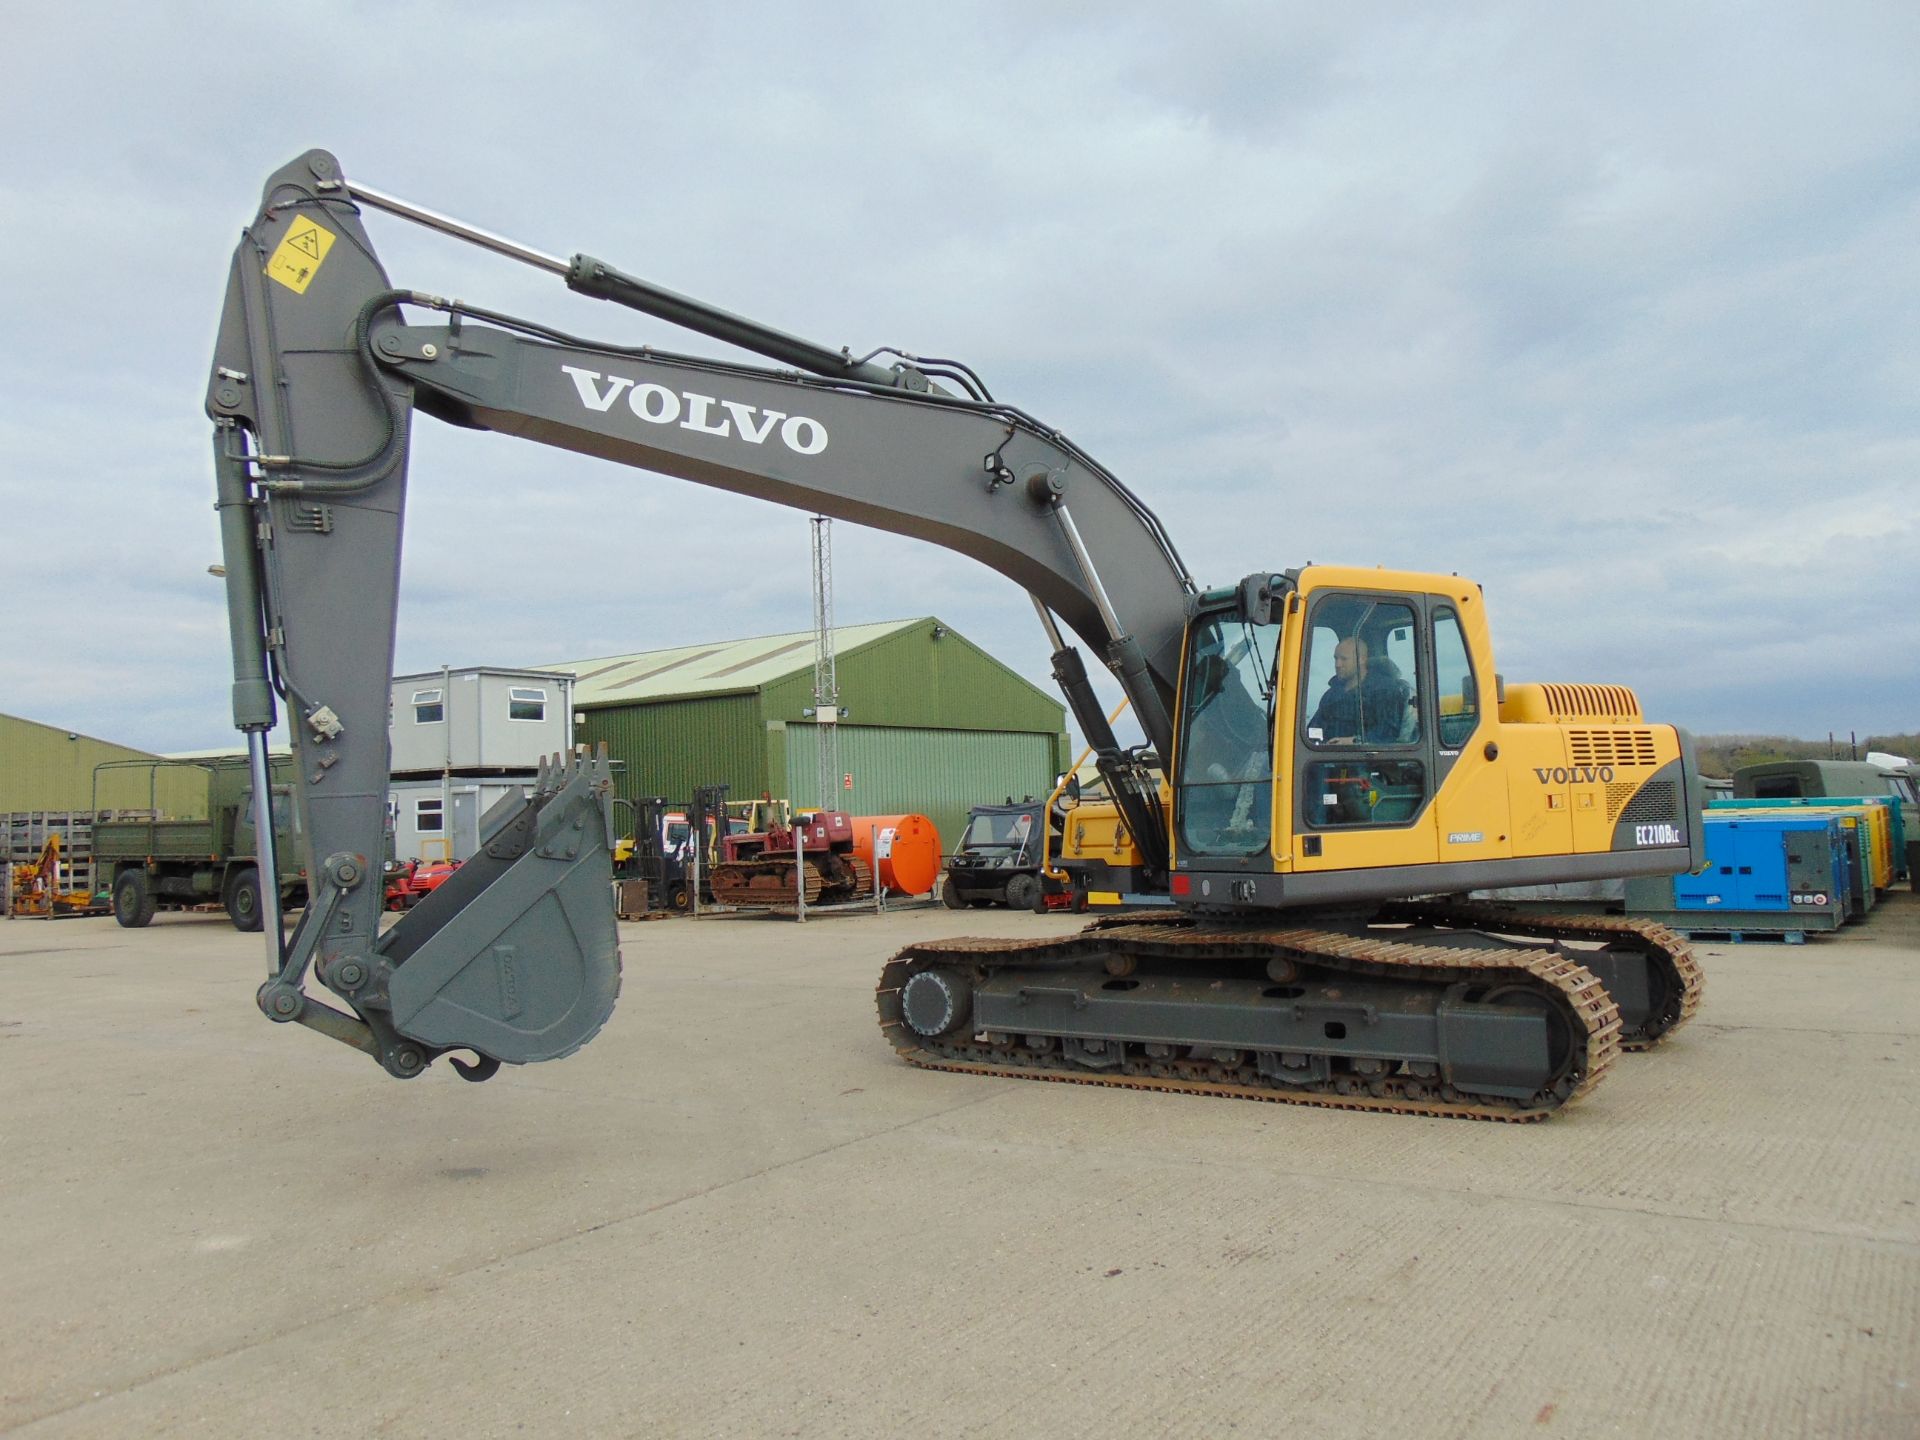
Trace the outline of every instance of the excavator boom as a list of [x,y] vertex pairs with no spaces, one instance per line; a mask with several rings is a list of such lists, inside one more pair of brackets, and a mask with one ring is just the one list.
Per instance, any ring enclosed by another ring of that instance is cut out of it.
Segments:
[[[206,402],[212,419],[235,676],[234,717],[261,772],[267,736],[285,702],[297,765],[296,809],[314,896],[290,940],[270,914],[270,979],[259,1000],[271,1018],[303,1022],[374,1054],[395,1075],[413,1075],[446,1049],[475,1050],[477,1074],[570,1052],[603,1023],[618,987],[618,959],[603,881],[611,871],[605,759],[558,759],[531,801],[483,820],[482,858],[383,936],[378,868],[388,771],[387,721],[411,423],[415,410],[461,426],[490,429],[933,542],[980,560],[1029,591],[1055,644],[1055,668],[1142,835],[1163,830],[1134,764],[1115,743],[1062,625],[1094,646],[1126,690],[1154,747],[1168,747],[1189,577],[1153,514],[1089,456],[1023,411],[994,401],[965,367],[864,362],[663,290],[582,255],[567,263],[346,181],[332,155],[314,150],[274,174],[234,256]],[[765,368],[579,340],[529,322],[391,285],[362,223],[362,205],[374,205],[564,276],[571,288],[673,321],[800,368]],[[348,1006],[342,1012],[304,991],[308,968]],[[442,317],[438,324],[409,323],[408,309]]]

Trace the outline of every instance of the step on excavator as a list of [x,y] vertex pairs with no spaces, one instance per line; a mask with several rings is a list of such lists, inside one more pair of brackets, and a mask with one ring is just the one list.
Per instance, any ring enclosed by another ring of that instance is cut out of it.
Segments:
[[[1466,904],[1470,889],[1683,872],[1702,857],[1697,773],[1683,732],[1645,720],[1633,691],[1612,684],[1506,684],[1497,671],[1482,589],[1459,576],[1310,563],[1203,588],[1143,500],[1058,429],[995,397],[967,365],[884,348],[856,357],[687,298],[586,255],[552,256],[346,178],[332,154],[312,150],[273,174],[234,254],[208,390],[234,667],[233,709],[264,797],[267,734],[285,705],[298,764],[294,795],[314,893],[290,936],[272,913],[263,1011],[358,1047],[404,1078],[445,1054],[467,1079],[571,1053],[602,1028],[621,986],[610,881],[610,773],[605,755],[555,756],[532,794],[483,816],[480,852],[384,933],[378,928],[388,702],[411,423],[417,413],[898,533],[970,556],[1027,592],[1053,649],[1052,669],[1142,859],[1140,883],[1172,901],[1161,914],[1110,916],[1066,937],[924,941],[883,964],[876,993],[880,1028],[902,1058],[920,1067],[1425,1114],[1523,1121],[1551,1114],[1599,1084],[1622,1046],[1669,1035],[1698,1005],[1699,973],[1676,936],[1629,920],[1531,920]],[[768,366],[578,338],[546,324],[390,283],[363,223],[376,209],[551,273],[571,288],[767,358]],[[1117,742],[1070,636],[1091,647],[1124,691],[1146,739]],[[261,821],[262,873],[274,873],[272,825]]]

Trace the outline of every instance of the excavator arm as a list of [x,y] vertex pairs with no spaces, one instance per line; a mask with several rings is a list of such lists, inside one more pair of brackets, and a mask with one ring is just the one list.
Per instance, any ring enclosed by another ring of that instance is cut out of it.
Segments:
[[[274,174],[234,256],[209,388],[235,680],[232,705],[265,797],[266,738],[285,702],[296,761],[295,809],[312,889],[307,912],[290,938],[269,915],[270,977],[259,998],[270,1018],[302,1023],[369,1052],[393,1074],[409,1077],[446,1050],[474,1051],[467,1077],[569,1053],[592,1036],[610,1013],[620,978],[610,904],[610,783],[604,757],[556,757],[531,797],[482,819],[482,853],[383,936],[379,871],[388,774],[388,710],[411,421],[415,411],[933,542],[978,560],[1027,590],[1054,645],[1054,672],[1146,852],[1168,854],[1148,762],[1168,753],[1183,626],[1193,583],[1156,518],[1123,485],[1058,432],[991,397],[970,370],[948,362],[859,360],[654,287],[583,255],[564,262],[345,180],[333,156],[314,150]],[[563,276],[570,287],[766,355],[779,369],[583,341],[538,324],[390,284],[361,222],[372,205]],[[1122,752],[1062,626],[1093,647],[1120,681],[1153,752]],[[308,969],[347,1006],[340,1010],[305,991]],[[270,852],[274,827],[263,819],[255,828]]]

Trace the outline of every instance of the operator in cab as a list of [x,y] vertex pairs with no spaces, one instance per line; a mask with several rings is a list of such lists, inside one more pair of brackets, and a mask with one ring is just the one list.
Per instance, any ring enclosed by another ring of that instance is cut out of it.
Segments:
[[1334,674],[1308,725],[1308,739],[1321,744],[1390,743],[1398,740],[1406,714],[1410,691],[1390,662],[1383,657],[1379,665],[1373,665],[1368,641],[1356,635],[1340,640],[1334,650]]

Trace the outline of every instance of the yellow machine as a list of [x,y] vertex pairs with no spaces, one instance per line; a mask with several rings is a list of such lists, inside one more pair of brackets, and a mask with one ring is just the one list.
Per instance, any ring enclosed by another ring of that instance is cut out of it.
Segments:
[[[1160,897],[1150,892],[1145,881],[1146,859],[1100,777],[1087,772],[1083,764],[1064,777],[1049,800],[1049,811],[1063,817],[1056,846],[1050,829],[1048,852],[1043,861],[1043,873],[1071,898],[1071,909],[1106,908],[1131,903],[1159,903]],[[1171,793],[1162,780],[1159,810],[1170,819]]]
[[[1137,899],[1157,900],[1147,893],[1146,860],[1097,768],[1089,764],[1093,751],[1091,745],[1082,751],[1048,796],[1045,811],[1052,821],[1045,830],[1040,872],[1068,898],[1069,908],[1112,907]],[[1160,777],[1158,810],[1164,819],[1170,815],[1171,793]],[[1129,702],[1123,699],[1106,717],[1109,727],[1127,710]]]
[[[1496,673],[1478,586],[1457,577],[1357,568],[1311,567],[1300,572],[1281,613],[1270,624],[1197,624],[1188,645],[1182,731],[1175,754],[1184,822],[1174,826],[1172,786],[1161,780],[1160,807],[1176,852],[1209,871],[1229,855],[1255,901],[1280,897],[1264,876],[1292,878],[1295,893],[1323,877],[1347,899],[1527,883],[1541,877],[1543,858],[1559,880],[1582,868],[1576,856],[1591,856],[1594,877],[1631,872],[1617,857],[1687,843],[1690,813],[1681,775],[1681,738],[1672,727],[1647,725],[1633,691],[1616,685],[1505,684]],[[1148,861],[1111,797],[1088,793],[1071,809],[1059,861],[1094,905],[1141,894]],[[1357,645],[1360,657],[1351,681],[1336,674],[1336,651]],[[1175,871],[1171,893],[1190,896],[1195,880]],[[1326,705],[1329,693],[1350,697],[1346,707]]]
[[[1479,588],[1458,577],[1359,568],[1309,567],[1298,572],[1265,624],[1252,624],[1228,605],[1211,624],[1203,613],[1189,632],[1174,773],[1180,822],[1173,829],[1174,850],[1205,871],[1231,855],[1248,899],[1325,889],[1353,899],[1527,883],[1550,872],[1558,879],[1638,873],[1632,857],[1688,844],[1698,807],[1688,803],[1679,732],[1646,723],[1633,691],[1614,685],[1505,685],[1497,673]],[[1171,891],[1182,896],[1193,882],[1175,871]],[[1235,755],[1250,725],[1254,741]]]
[[[1048,869],[1048,876],[1064,883],[1075,898],[1075,908],[1117,906],[1147,895],[1140,885],[1144,858],[1116,804],[1102,793],[1084,794],[1068,811],[1055,865]],[[1169,797],[1163,795],[1163,814]]]
[[36,860],[12,865],[10,906],[13,915],[49,917],[56,915],[85,912],[93,908],[93,898],[86,890],[60,890],[61,842],[59,834],[49,834]]

